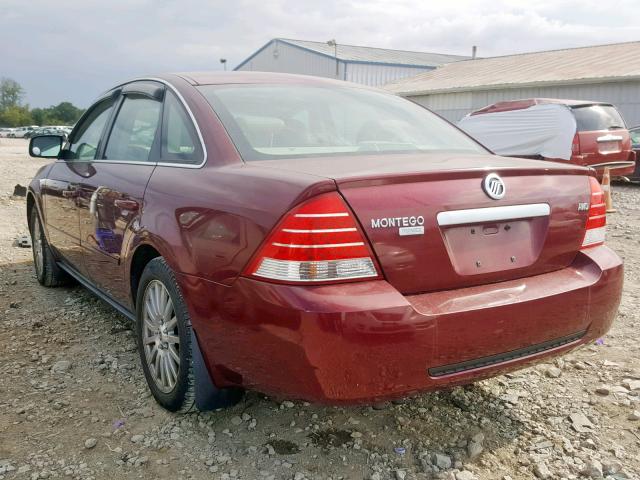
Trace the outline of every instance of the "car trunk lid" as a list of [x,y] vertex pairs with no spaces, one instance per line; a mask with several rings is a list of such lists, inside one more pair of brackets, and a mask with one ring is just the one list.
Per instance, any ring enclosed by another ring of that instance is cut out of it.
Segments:
[[[416,155],[407,154],[342,158],[307,159],[295,161],[260,162],[271,166],[331,177],[359,220],[377,257],[385,278],[404,295],[472,286],[540,274],[566,267],[573,261],[583,239],[587,212],[577,207],[589,203],[590,189],[585,169],[564,164],[493,156],[444,154]],[[490,197],[481,186],[489,173],[498,173],[507,188],[504,197],[496,200]]]

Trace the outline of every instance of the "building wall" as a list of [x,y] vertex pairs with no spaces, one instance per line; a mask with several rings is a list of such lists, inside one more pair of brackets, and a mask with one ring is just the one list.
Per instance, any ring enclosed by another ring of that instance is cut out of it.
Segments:
[[[332,58],[316,54],[280,41],[276,40],[271,42],[246,63],[240,67],[235,69],[241,71],[258,71],[301,74],[332,78],[336,78],[336,60]],[[339,78],[344,78],[344,64],[339,62]]]
[[[336,59],[303,49],[275,39],[242,66],[235,69],[239,71],[260,71],[311,75],[330,78],[336,78]],[[345,62],[338,61],[338,79],[373,86],[380,86],[397,79],[413,76],[432,69],[432,67],[412,67],[389,65],[381,65],[365,63],[347,63],[345,72]]]
[[447,119],[455,123],[469,112],[500,101],[527,98],[554,98],[601,101],[615,104],[622,114],[628,126],[640,125],[640,81],[632,81],[628,82],[615,82],[592,84],[582,84],[562,86],[484,90],[466,92],[444,93],[425,96],[414,96],[408,98],[438,113]]
[[372,64],[362,63],[347,63],[346,80],[357,83],[372,86],[381,86],[392,81],[407,77],[414,76],[426,71],[432,70],[432,67],[414,67]]

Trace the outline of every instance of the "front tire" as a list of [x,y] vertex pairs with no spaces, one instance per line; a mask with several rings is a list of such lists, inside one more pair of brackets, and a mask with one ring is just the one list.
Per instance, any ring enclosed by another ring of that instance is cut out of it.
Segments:
[[195,386],[191,339],[191,322],[186,305],[173,273],[162,257],[157,257],[149,262],[143,271],[138,288],[136,304],[137,308],[136,337],[144,374],[153,396],[160,405],[169,411],[184,413],[195,410]]
[[30,230],[35,271],[38,282],[42,285],[48,287],[54,287],[64,285],[70,283],[70,278],[57,264],[46,239],[38,213],[35,206],[31,209],[30,220]]

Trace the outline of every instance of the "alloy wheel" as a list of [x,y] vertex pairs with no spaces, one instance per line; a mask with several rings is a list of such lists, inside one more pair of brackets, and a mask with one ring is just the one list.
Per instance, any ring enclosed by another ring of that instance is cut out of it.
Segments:
[[147,285],[143,299],[144,303],[143,312],[142,339],[145,356],[149,372],[159,390],[165,393],[171,392],[177,383],[180,366],[180,342],[178,332],[178,322],[170,295],[163,283],[157,280],[153,280]]

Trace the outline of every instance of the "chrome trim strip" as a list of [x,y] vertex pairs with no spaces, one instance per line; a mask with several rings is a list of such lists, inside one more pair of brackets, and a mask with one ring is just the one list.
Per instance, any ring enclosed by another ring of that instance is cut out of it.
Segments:
[[313,233],[311,234],[320,233],[335,233],[350,232],[354,232],[358,230],[355,228],[347,228],[325,229],[313,229],[309,230],[297,229],[287,229],[285,228],[281,231],[289,233]]
[[278,247],[297,248],[305,249],[328,248],[351,247],[358,246],[362,246],[365,244],[362,242],[342,243],[336,244],[322,244],[310,245],[290,244],[286,244],[275,242],[271,244]]
[[595,140],[598,142],[618,141],[622,141],[624,137],[617,135],[608,134],[599,137]]
[[300,218],[318,218],[339,217],[347,217],[350,215],[346,212],[341,212],[339,213],[333,213],[311,214],[296,214],[293,216]]
[[482,208],[439,212],[437,215],[437,221],[439,226],[448,226],[479,223],[497,221],[547,216],[550,214],[550,206],[544,202],[537,204],[532,204],[505,206]]
[[69,164],[78,163],[94,163],[117,164],[138,165],[157,166],[158,164],[157,162],[143,161],[122,161],[106,159],[94,159],[90,160],[74,159],[65,160],[61,159],[57,159],[55,163],[65,163]]

